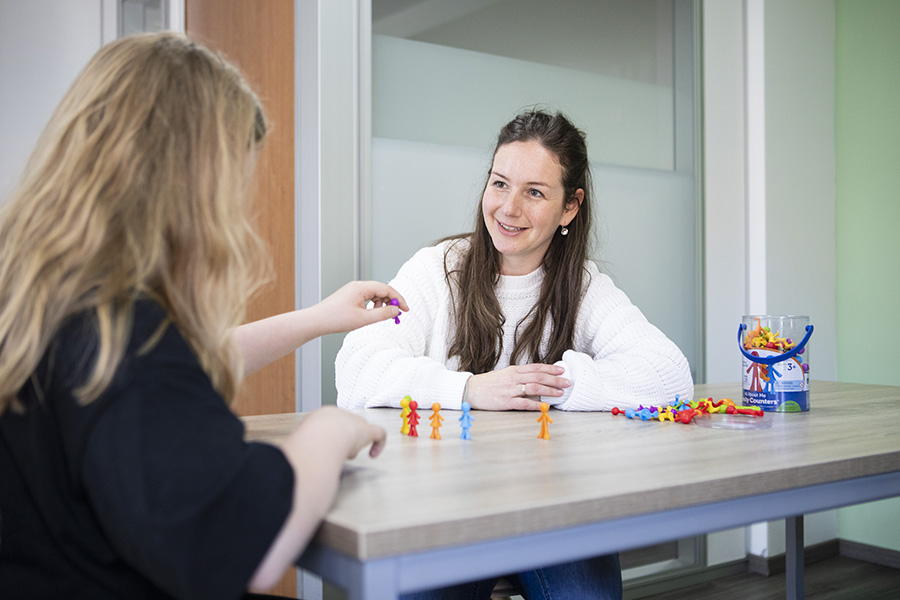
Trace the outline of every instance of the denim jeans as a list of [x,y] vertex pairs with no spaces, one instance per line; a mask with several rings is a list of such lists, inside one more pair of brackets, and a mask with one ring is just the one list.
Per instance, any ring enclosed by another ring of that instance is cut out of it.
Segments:
[[[575,562],[535,569],[512,575],[503,576],[527,600],[620,600],[622,596],[622,582],[618,553]],[[498,578],[489,579],[433,590],[402,595],[400,600],[488,600]]]

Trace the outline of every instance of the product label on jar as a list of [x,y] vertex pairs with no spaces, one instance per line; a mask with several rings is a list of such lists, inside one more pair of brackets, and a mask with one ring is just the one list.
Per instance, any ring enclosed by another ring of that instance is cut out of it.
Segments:
[[[804,368],[803,363],[795,357],[770,365],[754,362],[743,356],[742,364],[743,378],[743,401],[745,405],[758,406],[765,411],[796,412],[809,410],[809,378],[808,367]],[[780,356],[780,352],[759,348],[751,352],[763,359],[772,356]]]

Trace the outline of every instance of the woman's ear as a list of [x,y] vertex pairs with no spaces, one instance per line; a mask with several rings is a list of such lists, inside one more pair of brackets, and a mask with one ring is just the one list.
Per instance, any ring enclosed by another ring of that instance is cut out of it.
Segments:
[[573,195],[573,199],[578,201],[577,202],[578,206],[580,207],[584,199],[584,191],[582,188],[578,188]]
[[574,193],[566,202],[563,218],[562,226],[567,226],[575,217],[584,199],[584,192],[582,188],[578,188]]

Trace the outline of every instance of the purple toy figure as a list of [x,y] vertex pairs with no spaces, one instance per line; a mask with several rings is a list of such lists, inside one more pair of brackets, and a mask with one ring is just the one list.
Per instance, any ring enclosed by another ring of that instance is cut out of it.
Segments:
[[[394,318],[395,324],[400,324],[400,321],[399,317],[402,313],[402,312],[398,310],[398,315]],[[397,299],[392,299],[389,303],[393,306],[398,306],[399,304],[399,300]]]
[[473,418],[470,414],[471,404],[464,400],[461,405],[462,415],[458,420],[461,424],[462,430],[460,437],[460,439],[470,440],[470,429],[472,424]]

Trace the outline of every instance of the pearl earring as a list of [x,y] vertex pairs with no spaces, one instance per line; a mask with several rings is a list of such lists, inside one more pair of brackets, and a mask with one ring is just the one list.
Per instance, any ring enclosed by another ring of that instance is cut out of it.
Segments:
[[560,232],[562,236],[566,236],[568,233],[568,229],[566,226],[562,226],[561,231],[562,232]]

